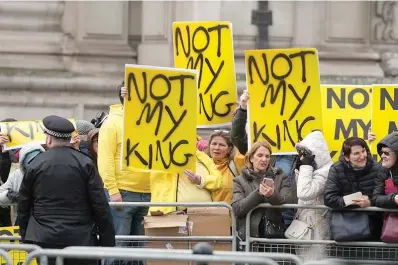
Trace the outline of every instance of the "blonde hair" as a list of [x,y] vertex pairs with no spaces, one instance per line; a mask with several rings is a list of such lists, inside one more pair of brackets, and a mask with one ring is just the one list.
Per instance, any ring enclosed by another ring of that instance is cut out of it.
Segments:
[[251,149],[246,153],[245,158],[245,166],[248,168],[253,169],[253,165],[250,160],[254,155],[260,147],[262,147],[267,148],[271,155],[272,154],[272,150],[271,146],[269,142],[265,140],[260,140],[262,141],[258,141],[252,145]]

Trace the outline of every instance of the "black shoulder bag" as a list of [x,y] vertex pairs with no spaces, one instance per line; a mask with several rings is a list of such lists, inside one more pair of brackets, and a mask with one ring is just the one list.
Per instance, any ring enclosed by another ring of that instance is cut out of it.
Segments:
[[[333,211],[332,214],[330,226],[332,236],[335,241],[341,241],[339,242],[348,241],[352,241],[365,240],[371,238],[371,232],[370,221],[368,213],[364,212],[354,211]],[[355,192],[355,188],[351,179],[351,177],[346,174],[349,179],[351,183],[353,192]],[[359,184],[357,180],[357,191],[359,191]]]

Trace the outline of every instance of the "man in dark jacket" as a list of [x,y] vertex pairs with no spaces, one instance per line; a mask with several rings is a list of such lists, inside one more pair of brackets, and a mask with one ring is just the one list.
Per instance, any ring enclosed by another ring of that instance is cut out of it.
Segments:
[[[105,194],[102,181],[92,160],[84,154],[70,147],[70,142],[74,128],[73,124],[66,119],[56,116],[49,116],[42,120],[47,136],[45,141],[49,150],[37,156],[27,167],[20,189],[18,205],[18,213],[20,220],[20,232],[23,242],[36,244],[44,248],[63,248],[69,246],[115,246],[115,233],[109,206]],[[69,261],[69,264],[98,264],[94,261]],[[99,234],[99,242],[97,242],[97,229]]]

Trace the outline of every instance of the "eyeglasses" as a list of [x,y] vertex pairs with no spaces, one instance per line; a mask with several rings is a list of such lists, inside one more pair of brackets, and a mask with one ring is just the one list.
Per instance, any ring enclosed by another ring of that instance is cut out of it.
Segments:
[[215,133],[220,133],[221,132],[222,133],[229,134],[230,132],[226,130],[214,130]]
[[388,157],[389,155],[390,157],[391,152],[387,151],[383,151],[382,149],[381,154],[382,155],[384,155]]

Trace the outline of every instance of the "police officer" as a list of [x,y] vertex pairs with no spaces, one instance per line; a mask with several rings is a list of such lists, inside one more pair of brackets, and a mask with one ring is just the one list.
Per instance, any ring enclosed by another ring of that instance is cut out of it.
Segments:
[[[102,181],[92,160],[86,155],[73,149],[70,145],[70,141],[75,128],[69,120],[56,116],[50,116],[43,119],[43,123],[46,136],[47,151],[38,155],[27,167],[20,189],[18,204],[18,213],[20,220],[20,233],[23,243],[35,244],[45,248],[63,248],[69,246],[115,246],[115,233],[110,210],[105,194]],[[97,264],[97,262],[89,261],[65,260],[67,264]],[[99,242],[95,235],[99,233]],[[55,261],[49,259],[50,264]]]

